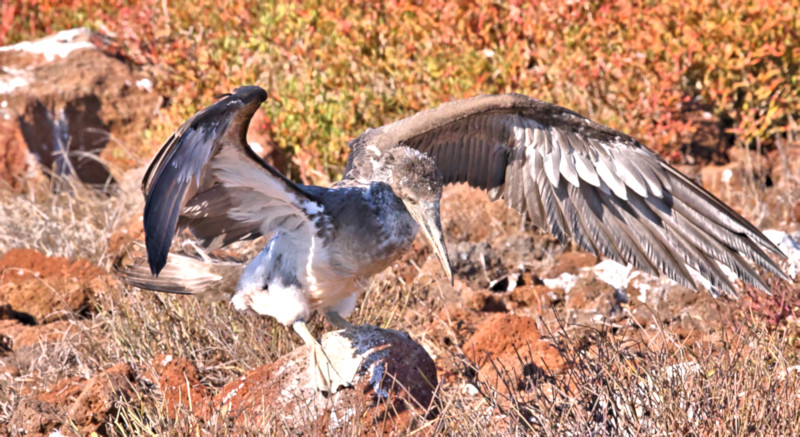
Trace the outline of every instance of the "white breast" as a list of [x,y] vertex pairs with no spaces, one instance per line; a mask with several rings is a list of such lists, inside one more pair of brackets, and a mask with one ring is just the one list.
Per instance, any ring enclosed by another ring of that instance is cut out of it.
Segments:
[[321,311],[336,310],[345,315],[354,308],[356,295],[364,291],[369,284],[368,279],[359,275],[355,266],[333,265],[331,260],[335,258],[328,247],[323,247],[318,237],[312,236],[306,240],[296,234],[278,233],[270,241],[263,251],[248,264],[237,285],[237,291],[231,301],[235,308],[241,310],[252,310],[261,315],[273,317],[284,325],[288,325],[301,318],[307,321],[314,310]]

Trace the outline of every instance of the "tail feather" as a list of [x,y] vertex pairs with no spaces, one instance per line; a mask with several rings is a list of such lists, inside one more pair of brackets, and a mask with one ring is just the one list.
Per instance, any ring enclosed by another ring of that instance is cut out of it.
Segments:
[[229,300],[235,292],[237,282],[244,269],[244,265],[238,262],[215,259],[205,260],[200,258],[182,254],[170,253],[166,264],[157,277],[151,273],[146,257],[136,257],[118,260],[114,267],[117,275],[125,283],[143,289],[162,292],[193,295],[205,300]]

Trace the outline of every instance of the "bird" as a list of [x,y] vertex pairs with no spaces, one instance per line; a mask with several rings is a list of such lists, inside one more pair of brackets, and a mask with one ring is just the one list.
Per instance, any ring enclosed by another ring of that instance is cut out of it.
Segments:
[[[323,313],[334,327],[345,329],[351,326],[346,320],[373,277],[400,258],[421,231],[451,284],[453,276],[440,218],[440,202],[444,185],[462,183],[484,190],[491,200],[501,199],[538,229],[550,232],[565,245],[573,241],[584,250],[698,290],[692,271],[710,284],[711,293],[736,295],[736,287],[726,272],[768,293],[769,287],[754,266],[788,281],[787,277],[770,254],[786,258],[754,225],[632,137],[565,108],[520,94],[483,95],[449,102],[366,132],[348,142],[350,151],[342,179],[328,187],[295,183],[260,158],[248,145],[246,136],[251,118],[268,96],[259,86],[241,86],[195,114],[167,139],[148,166],[142,184],[145,201],[143,220],[147,260],[119,272],[128,283],[146,289],[186,294],[228,296],[234,308],[273,318],[291,328],[311,347],[311,372],[318,390],[329,394],[349,385],[350,376],[339,373],[305,323],[316,312]],[[169,252],[176,233],[187,227],[201,247],[211,251],[237,241],[264,236],[270,240],[248,264],[190,257]]]

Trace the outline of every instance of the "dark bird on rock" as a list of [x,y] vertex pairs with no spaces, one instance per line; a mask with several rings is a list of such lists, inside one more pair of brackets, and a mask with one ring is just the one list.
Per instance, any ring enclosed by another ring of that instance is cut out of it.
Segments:
[[[129,283],[147,289],[184,293],[232,291],[232,304],[290,325],[313,348],[313,372],[321,390],[331,392],[349,383],[348,376],[335,369],[305,324],[314,311],[323,312],[336,327],[349,326],[344,318],[354,309],[358,295],[368,287],[370,278],[399,258],[409,248],[420,229],[452,282],[452,274],[438,212],[443,185],[460,182],[485,190],[492,199],[503,199],[509,207],[526,216],[538,228],[552,232],[563,244],[573,240],[587,251],[656,275],[662,274],[687,287],[697,288],[691,270],[707,280],[714,292],[735,294],[736,288],[720,266],[728,267],[738,278],[768,292],[768,287],[752,265],[786,278],[768,252],[784,256],[755,226],[630,136],[597,123],[567,109],[518,94],[488,95],[452,102],[366,132],[348,143],[351,149],[343,179],[329,187],[296,184],[254,154],[245,140],[250,119],[268,95],[257,86],[244,86],[197,113],[166,141],[148,168],[142,186],[145,196],[144,223],[149,271],[143,266],[132,266],[121,272]],[[204,248],[214,249],[236,241],[264,235],[271,238],[263,251],[246,265],[204,261],[175,254],[168,257],[173,237],[181,228],[188,228]]]

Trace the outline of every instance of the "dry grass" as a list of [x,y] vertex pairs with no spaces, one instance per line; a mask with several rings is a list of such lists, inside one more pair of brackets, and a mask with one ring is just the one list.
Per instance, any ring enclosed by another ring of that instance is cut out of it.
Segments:
[[[454,363],[455,378],[441,383],[436,399],[439,417],[426,421],[421,412],[411,429],[397,430],[398,434],[499,435],[742,435],[747,434],[800,435],[800,386],[797,351],[798,309],[776,321],[743,311],[722,330],[712,333],[711,339],[687,344],[666,326],[660,326],[657,338],[635,326],[616,325],[602,329],[542,323],[556,328],[545,336],[562,351],[569,365],[561,374],[532,368],[523,385],[511,384],[514,379],[502,365],[496,368],[508,391],[478,380],[476,371],[454,343],[421,336],[425,325],[407,314],[428,314],[428,320],[454,296],[444,296],[433,281],[430,285],[406,284],[400,275],[388,270],[379,276],[353,316],[353,323],[367,323],[404,330]],[[67,376],[89,377],[117,362],[131,363],[138,377],[133,398],[121,401],[107,428],[112,435],[176,435],[194,430],[201,435],[217,435],[231,431],[226,422],[203,423],[186,411],[173,420],[167,417],[156,382],[148,379],[154,357],[161,353],[188,358],[198,366],[203,382],[215,392],[229,381],[292,350],[300,342],[286,328],[269,319],[234,312],[226,303],[204,303],[192,298],[163,295],[116,286],[97,299],[96,308],[87,316],[72,315],[69,332],[59,341],[39,344],[12,355],[0,356],[0,361],[17,360],[21,375],[0,386],[0,423],[7,422],[21,399]],[[54,193],[47,187],[30,187],[24,195],[3,195],[0,204],[0,254],[14,247],[31,247],[50,255],[84,258],[108,270],[117,254],[109,251],[108,234],[142,209],[137,174],[133,173],[106,194],[71,180],[60,181],[61,191]],[[519,232],[514,220],[493,220],[490,233],[492,240],[502,241],[513,227]],[[278,411],[265,429],[252,429],[252,434],[282,434],[282,420]],[[354,422],[346,435],[378,432]],[[243,254],[251,253],[264,241],[255,241],[236,248]],[[800,289],[787,287],[787,301],[800,302]],[[549,319],[559,321],[565,309],[557,307]],[[318,334],[325,328],[318,317],[311,328]],[[320,431],[313,422],[307,423],[309,434]],[[438,321],[455,333],[452,320]],[[739,305],[728,300],[720,305]]]
[[[771,435],[796,435],[800,430],[800,411],[797,407],[800,385],[796,365],[796,350],[787,350],[785,333],[766,330],[763,326],[749,325],[726,335],[717,344],[694,347],[680,347],[674,350],[654,350],[640,332],[629,333],[594,330],[590,335],[591,343],[573,338],[563,328],[555,337],[569,364],[564,374],[554,375],[546,371],[534,372],[526,377],[524,388],[511,383],[515,379],[499,366],[497,371],[508,386],[516,389],[503,396],[481,381],[472,381],[487,401],[507,418],[507,431],[554,435],[748,435],[755,433]],[[673,337],[668,331],[662,336]]]

